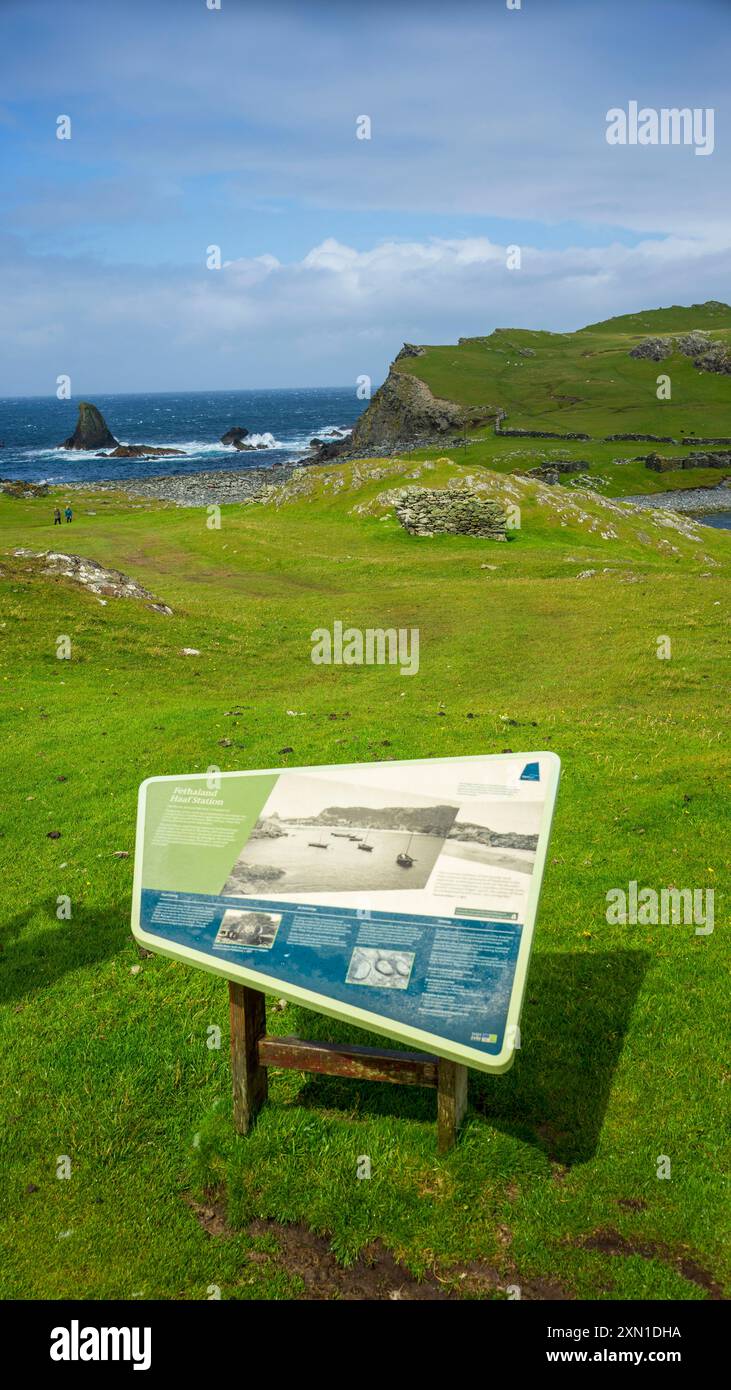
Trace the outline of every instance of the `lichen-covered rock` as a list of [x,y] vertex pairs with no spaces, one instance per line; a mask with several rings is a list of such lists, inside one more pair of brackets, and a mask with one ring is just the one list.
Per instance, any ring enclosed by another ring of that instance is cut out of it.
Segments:
[[672,339],[660,337],[648,337],[629,351],[629,356],[636,359],[645,359],[655,361],[661,361],[670,356],[673,350]]
[[695,358],[706,352],[711,345],[706,331],[694,330],[686,334],[682,335],[677,338],[677,347],[680,352],[687,356]]
[[644,358],[655,361],[660,361],[670,356],[675,349],[684,355],[693,359],[694,365],[698,370],[731,375],[731,356],[724,342],[711,339],[707,331],[701,330],[694,330],[685,334],[677,335],[673,338],[648,338],[630,350],[629,355],[634,358]]
[[401,490],[394,502],[395,511],[401,525],[412,534],[423,536],[438,534],[458,534],[496,540],[506,540],[506,517],[501,503],[453,482],[444,489],[409,487]]
[[98,596],[103,603],[108,598],[132,598],[144,601],[147,607],[157,612],[170,615],[173,610],[128,576],[117,570],[105,568],[96,561],[73,554],[50,551],[37,552],[24,548],[18,548],[13,553],[16,558],[33,562],[44,575],[68,578]]
[[726,374],[731,374],[731,356],[722,342],[716,342],[709,345],[707,350],[694,358],[694,365],[698,370],[715,373]]
[[79,415],[77,425],[73,434],[57,448],[80,450],[93,450],[117,447],[118,442],[109,429],[103,416],[96,406],[87,402],[80,402],[78,407]]

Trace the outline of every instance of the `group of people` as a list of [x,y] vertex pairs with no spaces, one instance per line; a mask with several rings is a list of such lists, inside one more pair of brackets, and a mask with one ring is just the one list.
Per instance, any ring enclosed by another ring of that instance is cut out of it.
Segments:
[[[64,510],[65,521],[69,523],[73,520],[73,515],[71,506],[67,504]],[[57,506],[54,511],[54,525],[60,525],[62,521],[61,509]]]

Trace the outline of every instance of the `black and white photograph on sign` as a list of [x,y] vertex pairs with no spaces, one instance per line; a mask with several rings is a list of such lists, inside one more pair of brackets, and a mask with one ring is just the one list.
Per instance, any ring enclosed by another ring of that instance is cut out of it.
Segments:
[[281,923],[281,915],[263,912],[228,909],[224,915],[213,945],[237,948],[271,949]]
[[534,801],[503,801],[481,802],[469,807],[462,807],[449,832],[445,848],[445,855],[481,865],[510,870],[528,875],[533,872],[541,819],[541,803]]
[[394,950],[382,950],[374,948],[356,947],[352,954],[345,983],[381,988],[407,989],[415,957],[413,953]]
[[221,891],[228,896],[254,896],[265,891],[278,897],[293,893],[371,890],[423,889],[457,815],[457,803],[374,787],[294,774],[281,775]]

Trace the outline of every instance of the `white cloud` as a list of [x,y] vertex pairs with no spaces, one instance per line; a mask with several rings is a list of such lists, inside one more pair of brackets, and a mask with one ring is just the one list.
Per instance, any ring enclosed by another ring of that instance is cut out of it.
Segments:
[[612,315],[672,303],[728,298],[731,287],[731,237],[714,229],[708,240],[681,238],[647,240],[637,245],[547,251],[524,246],[521,270],[507,270],[505,248],[484,238],[381,242],[363,251],[326,238],[299,260],[286,263],[269,254],[229,262],[220,270],[108,266],[85,258],[29,257],[9,242],[0,265],[0,288],[5,308],[0,334],[0,394],[52,392],[57,374],[70,373],[74,391],[234,388],[240,386],[346,384],[364,371],[379,381],[403,341],[444,342],[510,325],[567,331]]

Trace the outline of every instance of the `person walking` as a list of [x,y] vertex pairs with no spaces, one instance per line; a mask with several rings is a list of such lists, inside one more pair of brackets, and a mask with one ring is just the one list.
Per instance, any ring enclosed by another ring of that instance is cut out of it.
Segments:
[[61,513],[60,508],[56,507],[54,511],[53,524],[56,525],[61,525]]
[[65,508],[65,519],[67,523],[71,523],[73,514],[71,506],[68,503]]

